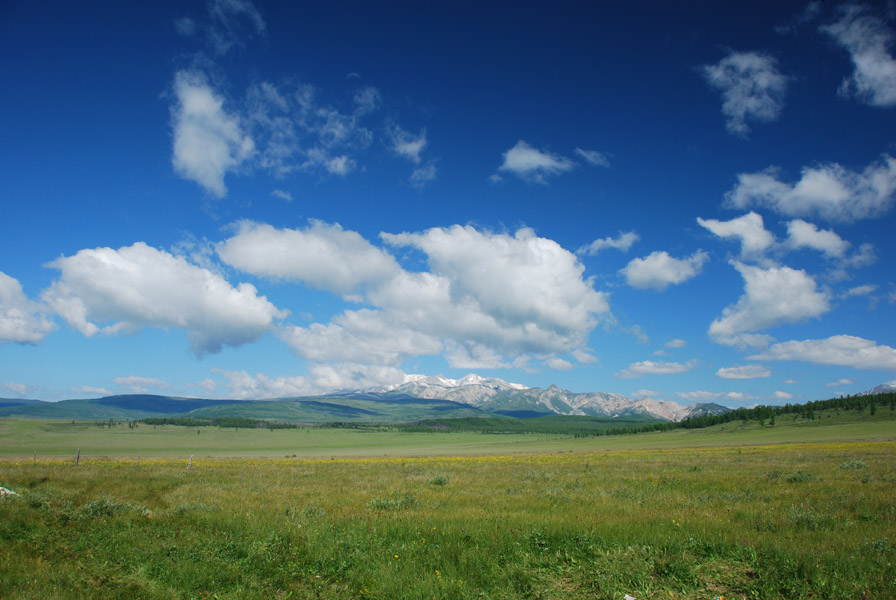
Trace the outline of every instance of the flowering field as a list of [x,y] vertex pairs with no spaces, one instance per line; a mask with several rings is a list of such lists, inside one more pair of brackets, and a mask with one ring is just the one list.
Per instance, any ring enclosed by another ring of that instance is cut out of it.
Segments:
[[0,463],[0,484],[19,493],[0,499],[0,596],[4,598],[621,598],[863,598],[892,598],[896,593],[896,441],[718,447],[417,457],[341,458],[194,458],[189,470],[182,458],[102,460],[10,460]]

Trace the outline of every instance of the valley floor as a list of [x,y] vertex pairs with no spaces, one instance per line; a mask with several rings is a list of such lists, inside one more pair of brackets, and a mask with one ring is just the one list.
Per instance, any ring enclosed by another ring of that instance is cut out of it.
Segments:
[[[896,421],[889,415],[832,415],[807,422],[779,420],[775,427],[739,423],[706,430],[589,438],[468,434],[419,434],[363,430],[197,430],[173,427],[116,428],[27,421],[0,421],[0,485],[18,493],[0,497],[0,598],[277,598],[394,599],[639,598],[893,598],[896,582]],[[79,466],[73,465],[72,441],[83,451]]]

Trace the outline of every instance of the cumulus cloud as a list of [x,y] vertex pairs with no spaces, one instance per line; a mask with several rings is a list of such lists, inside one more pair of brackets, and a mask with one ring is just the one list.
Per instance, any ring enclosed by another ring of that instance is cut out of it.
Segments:
[[595,240],[589,244],[579,248],[576,253],[582,255],[582,254],[592,256],[597,254],[604,249],[611,248],[627,252],[635,242],[641,238],[632,230],[631,232],[620,232],[616,238],[609,237]]
[[818,291],[815,280],[804,271],[783,267],[762,268],[732,261],[732,265],[739,271],[745,281],[744,292],[738,302],[725,308],[721,317],[711,322],[708,335],[716,342],[728,345],[754,345],[767,343],[769,338],[751,336],[749,332],[754,332],[784,323],[791,323],[818,316],[830,309],[827,293]]
[[503,154],[503,162],[493,179],[500,180],[500,173],[509,173],[527,181],[545,184],[548,177],[570,171],[575,168],[576,163],[565,157],[534,148],[524,141],[520,139],[515,145]]
[[794,398],[793,394],[787,392],[781,391],[774,391],[773,398],[777,400],[788,400]]
[[572,370],[572,364],[568,361],[558,357],[550,357],[545,361],[548,366],[552,369],[559,370]]
[[839,91],[841,95],[855,97],[861,101],[874,106],[887,107],[896,106],[896,62],[888,49],[893,43],[894,37],[893,33],[882,20],[872,15],[866,7],[854,4],[850,4],[839,7],[840,19],[819,29],[831,36],[838,44],[848,51],[855,68],[851,76],[844,80]]
[[804,167],[799,181],[792,183],[781,181],[776,170],[772,169],[756,173],[743,173],[738,175],[738,183],[726,196],[726,205],[732,208],[743,209],[753,206],[770,208],[783,215],[794,217],[815,217],[837,222],[847,222],[880,216],[891,208],[896,194],[896,159],[885,155],[881,161],[871,164],[861,172],[851,171],[835,163],[812,167]]
[[392,245],[416,247],[426,253],[433,272],[449,281],[451,297],[455,300],[467,299],[476,303],[482,311],[504,325],[517,326],[533,318],[541,325],[565,338],[596,325],[595,314],[610,312],[604,294],[594,291],[589,281],[583,279],[584,267],[574,255],[552,240],[539,237],[530,229],[520,229],[514,235],[483,232],[471,227],[455,226],[451,228],[435,228],[416,234],[383,235],[383,239]]
[[232,371],[217,369],[211,370],[226,380],[227,397],[235,399],[252,400],[305,396],[336,391],[346,391],[371,388],[402,383],[405,379],[405,374],[397,368],[346,363],[323,365],[311,365],[308,376],[279,376],[273,377],[260,373],[251,374],[244,370]]
[[763,352],[749,357],[752,360],[765,360],[800,361],[826,365],[846,366],[861,369],[896,370],[896,349],[885,345],[879,345],[873,341],[850,335],[836,335],[828,338],[799,341],[795,340],[775,344]]
[[787,89],[788,78],[777,70],[777,62],[773,57],[755,52],[732,52],[717,64],[703,66],[701,71],[707,82],[714,88],[721,92],[723,99],[722,113],[727,117],[726,126],[729,132],[741,136],[746,136],[750,130],[747,121],[771,122],[777,119],[783,106],[784,97]]
[[683,348],[687,346],[687,342],[684,340],[678,338],[671,340],[664,345],[665,348],[673,349],[674,348]]
[[592,364],[598,362],[598,358],[591,353],[587,350],[583,349],[576,349],[571,352],[573,356],[580,364]]
[[854,385],[855,382],[853,380],[845,378],[838,379],[839,380],[825,384],[828,387],[835,387],[849,385]]
[[192,350],[199,356],[220,351],[224,345],[238,346],[255,340],[273,327],[275,320],[284,318],[288,313],[276,308],[250,284],[242,283],[235,288],[215,272],[139,242],[116,250],[109,248],[83,249],[73,256],[59,258],[48,265],[61,271],[60,277],[42,294],[46,303],[83,335],[133,333],[145,327],[177,328],[186,330]]
[[224,262],[247,273],[272,278],[299,280],[311,286],[337,293],[348,293],[363,285],[378,283],[390,279],[401,269],[392,256],[371,244],[356,232],[344,230],[339,224],[330,224],[314,221],[304,229],[277,229],[267,224],[244,221],[239,224],[238,234],[216,245],[216,252]]
[[169,386],[165,381],[155,378],[150,378],[138,376],[127,376],[123,377],[117,377],[112,380],[115,384],[125,388],[131,393],[140,394],[144,394],[149,393],[151,389],[164,389]]
[[547,354],[572,351],[583,346],[589,331],[610,312],[605,295],[594,290],[591,281],[583,278],[584,268],[573,255],[551,240],[537,237],[530,229],[521,229],[514,235],[481,231],[471,227],[434,228],[421,233],[380,234],[389,245],[419,249],[426,255],[431,270],[414,273],[401,270],[388,280],[367,289],[365,300],[376,308],[345,311],[328,322],[287,329],[282,336],[300,356],[319,363],[330,361],[394,366],[410,356],[444,353],[454,367],[506,367],[504,355]]
[[736,238],[740,240],[742,257],[755,257],[760,256],[775,243],[774,236],[765,229],[762,217],[758,214],[752,211],[747,214],[729,221],[722,221],[711,219],[704,220],[698,216],[697,223],[717,236],[724,238]]
[[24,293],[18,280],[0,271],[0,345],[10,342],[29,344],[34,344],[39,342],[55,328],[54,324],[45,314],[46,309],[37,303],[29,300]]
[[670,285],[677,285],[695,277],[700,273],[705,263],[709,258],[708,253],[698,249],[692,256],[682,259],[672,258],[666,251],[656,251],[643,258],[635,258],[624,268],[619,271],[625,276],[628,285],[640,289],[654,288],[659,291],[663,291]]
[[686,363],[670,362],[658,362],[647,360],[630,364],[627,368],[616,373],[615,376],[619,378],[635,378],[651,374],[675,374],[689,371],[696,366],[696,361],[690,361]]
[[610,165],[608,158],[602,153],[592,150],[585,150],[577,147],[574,151],[588,163],[594,166],[609,167]]
[[810,248],[822,252],[827,258],[843,258],[851,245],[831,230],[820,230],[813,224],[799,219],[791,221],[787,224],[788,236],[787,244],[794,248]]
[[226,386],[228,391],[227,398],[244,400],[282,398],[294,396],[304,396],[314,393],[313,389],[308,383],[305,377],[299,376],[286,376],[270,378],[260,373],[251,376],[247,371],[229,371],[213,368],[213,372],[222,375],[227,381]]
[[743,365],[734,367],[720,368],[716,373],[717,376],[724,379],[747,379],[766,378],[771,376],[771,369],[762,365]]
[[225,174],[236,169],[254,153],[255,145],[252,138],[245,133],[239,117],[224,110],[222,98],[214,92],[203,74],[195,71],[180,71],[175,75],[174,89],[177,103],[172,109],[174,135],[172,163],[176,171],[183,177],[194,181],[210,193],[220,198],[226,195]]

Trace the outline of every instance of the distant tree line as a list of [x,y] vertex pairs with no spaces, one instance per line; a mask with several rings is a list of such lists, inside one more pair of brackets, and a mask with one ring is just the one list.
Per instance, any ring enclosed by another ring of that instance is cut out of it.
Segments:
[[240,417],[225,417],[205,418],[201,419],[192,417],[153,417],[143,419],[142,422],[148,425],[169,425],[191,427],[202,427],[215,426],[225,428],[243,428],[252,429],[257,428],[280,429],[293,429],[300,426],[296,424],[270,421]]
[[813,401],[802,404],[788,404],[781,406],[768,406],[762,405],[752,408],[740,408],[718,414],[690,417],[678,422],[658,422],[636,427],[609,429],[604,435],[614,435],[644,433],[658,431],[668,431],[676,429],[699,429],[739,421],[743,422],[756,421],[763,423],[767,421],[774,426],[776,416],[795,415],[806,420],[814,420],[818,411],[830,410],[863,412],[868,409],[870,415],[875,415],[878,406],[889,406],[890,412],[896,412],[896,393],[883,393],[885,394],[845,396],[825,400]]

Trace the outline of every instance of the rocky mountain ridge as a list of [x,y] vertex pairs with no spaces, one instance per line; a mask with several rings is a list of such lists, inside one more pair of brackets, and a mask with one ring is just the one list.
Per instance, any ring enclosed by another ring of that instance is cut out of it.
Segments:
[[540,413],[566,415],[595,416],[612,418],[637,415],[649,416],[664,420],[679,421],[692,416],[725,412],[730,409],[717,404],[698,404],[686,406],[670,401],[659,401],[649,397],[631,398],[618,394],[605,392],[576,393],[552,385],[545,389],[508,382],[498,378],[485,378],[475,374],[471,374],[459,379],[452,379],[441,376],[407,375],[403,383],[366,390],[365,393],[389,396],[398,394],[422,398],[448,400],[499,413]]

